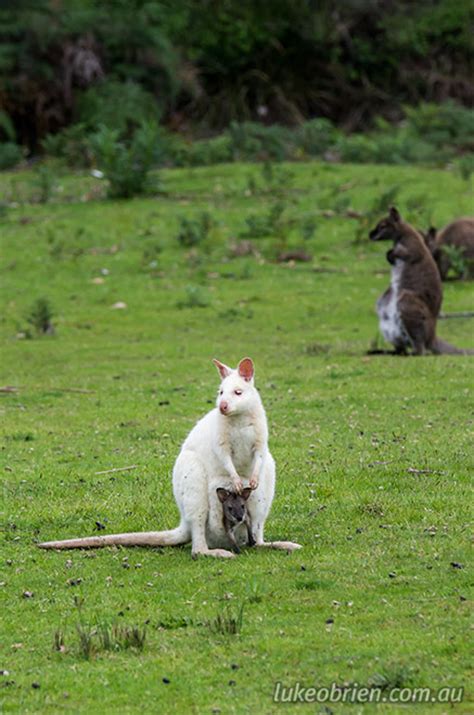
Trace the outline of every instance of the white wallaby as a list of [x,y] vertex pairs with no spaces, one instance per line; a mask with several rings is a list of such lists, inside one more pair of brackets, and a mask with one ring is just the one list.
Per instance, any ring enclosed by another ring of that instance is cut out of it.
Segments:
[[[214,359],[221,377],[216,406],[197,423],[184,442],[173,469],[173,491],[181,516],[180,526],[172,530],[156,532],[129,533],[46,542],[38,546],[50,549],[93,548],[111,545],[138,546],[175,546],[192,542],[192,556],[205,555],[219,557],[233,557],[232,546],[224,526],[223,509],[216,490],[222,488],[241,493],[245,485],[253,490],[246,504],[252,527],[252,533],[256,547],[266,547],[291,551],[302,547],[298,544],[286,541],[264,542],[264,525],[273,500],[275,484],[275,464],[267,445],[268,435],[266,415],[258,392],[254,385],[254,366],[251,358],[243,358],[235,370]],[[247,539],[246,525],[242,523],[240,531],[234,535],[240,544],[245,544]]]

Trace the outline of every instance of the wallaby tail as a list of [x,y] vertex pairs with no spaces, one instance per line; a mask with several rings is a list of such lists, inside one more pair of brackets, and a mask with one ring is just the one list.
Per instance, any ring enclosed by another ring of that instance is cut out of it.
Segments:
[[445,341],[441,339],[436,337],[431,348],[432,352],[435,354],[462,355],[474,355],[474,350],[462,349],[456,347]]
[[140,532],[70,539],[67,540],[44,542],[37,545],[41,548],[48,549],[71,549],[78,548],[83,549],[94,548],[98,548],[115,545],[130,546],[175,546],[188,543],[190,540],[190,533],[186,525],[182,524],[173,530],[154,532]]

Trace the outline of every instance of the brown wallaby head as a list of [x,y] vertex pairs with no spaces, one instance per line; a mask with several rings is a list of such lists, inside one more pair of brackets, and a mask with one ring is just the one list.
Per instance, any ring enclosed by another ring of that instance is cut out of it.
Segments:
[[240,494],[235,493],[223,488],[217,488],[216,492],[219,499],[223,506],[224,519],[225,518],[231,527],[241,523],[245,520],[247,512],[246,503],[252,491],[252,488],[244,488]]
[[370,240],[374,241],[387,240],[395,241],[401,237],[402,233],[402,222],[400,214],[396,207],[391,207],[388,216],[384,218],[378,223],[374,229],[370,231],[369,236]]
[[388,216],[380,221],[374,229],[369,234],[371,240],[375,241],[390,240],[393,242],[393,247],[386,254],[387,260],[394,266],[397,259],[401,259],[406,263],[416,263],[427,260],[433,263],[433,269],[435,266],[431,254],[421,234],[417,231],[408,223],[402,219],[399,212],[395,207],[391,207]]

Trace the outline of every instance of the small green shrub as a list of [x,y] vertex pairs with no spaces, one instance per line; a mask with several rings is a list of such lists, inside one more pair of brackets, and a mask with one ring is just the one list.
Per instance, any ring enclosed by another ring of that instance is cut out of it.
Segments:
[[334,126],[330,120],[323,118],[318,118],[304,123],[296,130],[295,137],[297,145],[305,155],[312,156],[321,156],[337,142],[340,133]]
[[179,221],[180,223],[179,231],[177,237],[178,243],[183,247],[189,247],[196,246],[205,242],[208,237],[211,230],[214,226],[214,221],[211,215],[207,212],[202,212],[196,220],[189,219],[186,217],[180,217]]
[[453,273],[456,278],[462,278],[468,276],[470,273],[469,259],[465,255],[463,249],[457,246],[449,245],[443,245],[442,252],[447,256],[449,263],[449,270]]
[[42,147],[47,155],[62,159],[66,162],[68,166],[75,168],[87,168],[91,166],[94,158],[89,137],[90,132],[85,124],[81,123],[76,123],[56,134],[49,134],[42,140]]
[[198,141],[193,143],[189,156],[189,163],[196,166],[216,164],[230,162],[233,160],[233,154],[232,143],[230,137],[225,134],[211,139]]
[[474,153],[469,153],[460,158],[455,164],[456,170],[459,174],[465,181],[469,180],[471,176],[474,172]]
[[114,80],[108,80],[95,85],[83,92],[78,102],[78,113],[79,121],[91,133],[103,126],[116,130],[129,138],[133,135],[134,131],[145,123],[158,123],[162,115],[162,108],[153,95],[148,92],[139,84],[132,81],[121,82]]
[[42,164],[37,166],[34,173],[34,183],[37,193],[37,201],[40,203],[48,203],[52,197],[56,184],[56,179],[54,171],[46,164]]
[[158,138],[159,134],[157,126],[152,123],[142,123],[129,141],[120,137],[119,131],[104,126],[90,139],[98,167],[104,174],[109,183],[108,194],[110,198],[127,198],[144,193],[149,186],[149,172],[158,158]]
[[238,234],[243,238],[261,238],[270,236],[281,233],[282,219],[285,208],[283,202],[277,202],[270,207],[267,213],[262,214],[252,213],[245,218],[246,228]]
[[451,101],[441,104],[422,103],[416,107],[405,107],[408,129],[412,134],[422,138],[425,142],[438,149],[448,146],[463,150],[474,150],[473,117],[473,110]]
[[208,295],[202,287],[194,285],[188,285],[185,289],[185,296],[183,300],[178,301],[177,307],[181,309],[186,308],[195,308],[197,307],[202,308],[210,306],[210,299]]
[[14,124],[11,118],[8,113],[0,109],[0,137],[1,141],[6,140],[10,142],[14,143],[16,134]]
[[0,170],[6,170],[14,167],[21,161],[22,157],[22,151],[21,147],[16,144],[12,142],[4,142],[0,144]]
[[227,607],[222,613],[218,613],[216,617],[208,621],[207,625],[211,632],[226,635],[236,635],[241,632],[243,624],[243,618],[244,604],[242,604],[238,610]]
[[53,312],[49,301],[47,298],[41,297],[34,302],[26,316],[27,321],[35,330],[38,335],[53,334],[54,332],[54,327],[52,322]]
[[[142,629],[138,626],[99,624],[93,626],[84,624],[80,621],[76,626],[76,631],[78,639],[77,648],[80,656],[87,660],[89,660],[98,653],[109,651],[115,652],[132,649],[139,652],[143,651],[146,638],[146,625]],[[64,634],[59,631],[55,631],[53,643],[53,648],[57,650],[61,650],[65,649],[64,638]]]
[[232,122],[228,131],[235,160],[267,160],[282,161],[291,156],[294,151],[293,135],[292,130],[278,125],[266,126],[251,122],[238,123]]

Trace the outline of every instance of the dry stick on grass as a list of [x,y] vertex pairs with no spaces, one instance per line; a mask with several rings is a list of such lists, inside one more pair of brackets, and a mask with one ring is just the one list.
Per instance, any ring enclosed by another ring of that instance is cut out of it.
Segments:
[[95,475],[99,475],[111,473],[116,472],[131,470],[137,468],[138,465],[132,465],[130,466],[118,468],[113,468],[108,470],[100,471],[96,472]]
[[445,313],[440,313],[439,315],[439,319],[460,318],[467,318],[474,317],[474,311],[459,311],[461,312]]
[[5,385],[7,386],[1,386],[0,389],[0,393],[14,393],[18,392],[18,388],[13,386]]
[[411,467],[410,467],[406,470],[408,473],[415,474],[446,474],[446,472],[441,470],[419,469]]
[[58,391],[67,392],[86,394],[95,394],[97,390],[91,390],[79,388],[69,387],[71,388],[57,387],[54,386],[49,388],[49,389]]

